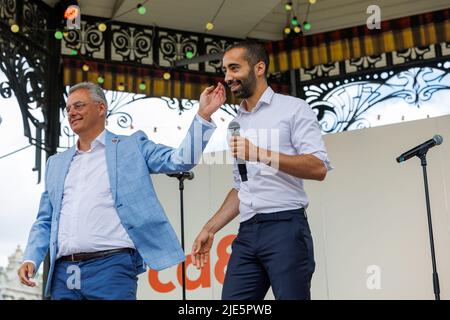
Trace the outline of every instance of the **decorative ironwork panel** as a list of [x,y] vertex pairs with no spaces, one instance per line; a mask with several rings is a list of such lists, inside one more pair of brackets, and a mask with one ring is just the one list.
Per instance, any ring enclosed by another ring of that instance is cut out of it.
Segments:
[[416,47],[403,50],[399,51],[393,51],[393,61],[394,65],[401,64],[417,60],[431,59],[436,57],[435,45],[432,45],[424,47]]
[[[176,61],[186,59],[187,57],[187,53],[190,52],[193,58],[198,55],[198,45],[199,37],[194,35],[173,32],[163,31],[159,31],[159,54],[160,58],[159,65],[167,67],[173,66]],[[185,66],[190,70],[199,70],[199,64],[198,63]]]
[[33,170],[38,171],[38,184],[40,180],[41,160],[41,150],[49,151],[47,148],[43,139],[43,133],[46,129],[46,125],[47,113],[50,111],[46,107],[46,98],[44,94],[46,87],[46,73],[48,62],[48,58],[46,54],[36,48],[9,36],[7,32],[2,32],[0,39],[0,70],[6,75],[7,81],[0,82],[0,95],[6,99],[13,97],[12,91],[18,102],[22,116],[24,135],[28,138],[30,143],[36,146],[36,165]]
[[152,55],[152,44],[153,30],[148,28],[131,27],[125,28],[120,25],[112,25],[111,29],[112,31],[112,39],[111,56],[112,60],[149,64],[153,64]]
[[71,50],[75,50],[84,56],[91,58],[105,59],[105,44],[104,37],[102,32],[98,30],[96,24],[92,24],[82,20],[81,25],[81,30],[74,29],[64,32],[64,36],[62,42],[62,54],[71,54]]
[[[234,43],[237,41],[225,39],[211,38],[204,38],[204,43],[206,50],[207,55],[220,53],[223,52]],[[222,73],[222,60],[221,59],[217,60],[209,61],[208,62],[205,67],[205,71],[208,72],[218,73]]]
[[387,62],[386,53],[376,56],[367,56],[355,59],[346,60],[345,63],[345,69],[346,73],[348,73],[360,71],[369,69],[385,67],[387,66]]
[[442,56],[446,56],[450,55],[450,43],[441,43],[441,48]]
[[61,50],[63,55],[71,55],[75,49],[78,54],[87,58],[95,58],[108,62],[117,61],[141,65],[151,65],[158,67],[176,68],[218,74],[221,70],[221,60],[193,63],[175,67],[175,63],[178,61],[221,52],[240,39],[212,36],[196,33],[189,33],[175,30],[111,21],[107,23],[107,28],[104,32],[98,31],[98,25],[102,22],[101,18],[83,15],[81,23],[81,30],[71,30],[64,33]]
[[32,137],[29,120],[35,126],[41,127],[42,123],[33,115],[33,110],[39,109],[44,106],[44,83],[47,60],[47,56],[40,51],[36,50],[25,44],[17,42],[10,38],[0,37],[0,68],[7,77],[9,81],[0,83],[1,93],[4,98],[11,98],[11,90],[13,90],[17,98],[23,115],[24,135],[31,139]]
[[334,62],[336,63],[331,63],[327,64],[314,66],[310,68],[301,68],[300,71],[300,78],[302,81],[306,81],[322,77],[327,77],[337,75],[340,73],[340,67],[338,62]]
[[0,0],[0,21],[1,21],[8,25],[13,21],[17,21],[16,14],[16,0]]
[[438,62],[434,61],[427,66],[407,67],[386,71],[382,71],[356,75],[338,79],[326,80],[309,84],[303,86],[304,97],[316,113],[320,124],[324,133],[332,133],[358,129],[408,120],[413,120],[426,117],[450,114],[450,106],[444,105],[434,106],[427,106],[434,95],[444,90],[450,95],[450,60]]
[[44,9],[42,6],[37,3],[30,1],[25,1],[23,5],[23,18],[22,22],[23,34],[31,41],[45,48],[48,48],[48,36],[47,32],[43,32],[43,30],[46,30],[48,25],[49,19],[49,11]]

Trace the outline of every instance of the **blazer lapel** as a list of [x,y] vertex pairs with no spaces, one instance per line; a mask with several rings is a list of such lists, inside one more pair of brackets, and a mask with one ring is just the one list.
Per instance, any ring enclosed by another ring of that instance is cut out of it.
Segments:
[[114,201],[116,201],[117,189],[117,146],[120,140],[118,136],[114,134],[107,130],[106,131],[105,138],[106,160],[108,173],[110,184],[111,191]]
[[60,158],[58,171],[57,176],[58,174],[56,193],[56,211],[59,215],[63,195],[64,187],[65,180],[67,175],[74,155],[76,151],[76,145],[73,145],[67,152],[61,153]]

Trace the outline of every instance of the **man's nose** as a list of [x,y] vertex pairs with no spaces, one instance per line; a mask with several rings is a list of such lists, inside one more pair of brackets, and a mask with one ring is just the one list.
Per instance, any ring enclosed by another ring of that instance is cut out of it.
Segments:
[[69,119],[76,114],[76,112],[75,108],[71,107],[67,113],[67,114],[69,118]]
[[227,85],[228,85],[229,82],[233,80],[233,77],[227,72],[226,71],[224,80]]

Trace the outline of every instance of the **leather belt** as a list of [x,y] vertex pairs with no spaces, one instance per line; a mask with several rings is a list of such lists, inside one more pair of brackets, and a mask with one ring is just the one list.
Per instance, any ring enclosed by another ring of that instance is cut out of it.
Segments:
[[301,216],[306,217],[305,209],[304,208],[301,208],[297,209],[283,211],[270,213],[258,213],[248,220],[245,221],[240,224],[243,225],[254,224],[263,222],[272,221],[290,220],[292,217],[297,216]]
[[66,256],[64,256],[58,259],[58,261],[66,261],[77,262],[86,261],[92,259],[105,257],[109,256],[113,254],[120,253],[124,252],[133,253],[134,249],[128,248],[118,248],[120,249],[116,249],[101,251],[85,253],[79,253]]

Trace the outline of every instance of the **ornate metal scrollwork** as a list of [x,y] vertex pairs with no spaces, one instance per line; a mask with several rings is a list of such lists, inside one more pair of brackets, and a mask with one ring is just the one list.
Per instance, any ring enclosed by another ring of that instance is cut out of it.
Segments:
[[48,13],[35,3],[33,3],[26,1],[23,8],[23,28],[24,34],[27,38],[45,48],[49,47],[48,46],[48,42],[47,33],[41,30],[45,30],[48,23]]
[[347,60],[346,63],[346,73],[356,72],[364,70],[371,69],[379,67],[383,67],[387,66],[386,54],[384,52],[383,54],[376,56],[366,56],[354,59]]
[[[170,66],[174,65],[175,61],[185,59],[188,52],[191,52],[193,57],[198,54],[198,38],[197,36],[181,34],[182,33],[172,33],[160,31],[160,39],[160,66]],[[198,70],[199,67],[198,64],[193,64],[188,66],[189,69],[194,70]]]
[[134,62],[141,63],[145,58],[150,59],[152,55],[152,30],[132,27],[128,28],[122,28],[116,25],[112,27],[112,47],[113,53],[121,56],[122,60],[126,62]]
[[[49,68],[48,34],[41,31],[47,29],[50,12],[45,10],[45,4],[26,0],[22,1],[21,11],[17,12],[18,7],[16,1],[0,0],[0,70],[5,74],[7,81],[0,82],[0,95],[6,99],[16,97],[22,116],[23,130],[30,143],[36,147],[36,162],[33,171],[38,171],[38,184],[41,178],[41,151],[51,152],[44,139],[44,131],[46,136],[50,133],[47,132],[49,110],[48,105],[49,98],[46,94],[48,90]],[[23,33],[17,34],[11,33],[9,29],[9,21],[5,21],[8,17],[16,22],[21,21]]]
[[[205,43],[206,53],[207,55],[219,53],[223,52],[234,43],[234,41],[223,39],[209,38],[205,38]],[[208,62],[205,68],[205,71],[210,72],[218,73],[222,73],[222,61],[220,58],[219,60],[215,60],[211,61]]]
[[16,1],[14,0],[0,0],[0,21],[2,21],[6,24],[9,24],[11,20],[15,21],[16,19]]
[[301,69],[301,77],[303,81],[308,80],[314,79],[322,77],[327,77],[331,75],[339,74],[340,70],[339,69],[339,65],[336,61],[336,63],[330,63],[321,65],[313,66],[309,68],[305,68]]
[[410,62],[416,60],[423,60],[429,58],[433,58],[435,57],[434,46],[430,45],[431,46],[409,48],[404,50],[400,50],[394,53],[394,60],[403,63]]
[[[12,43],[8,40],[2,37],[0,40],[1,53],[0,51],[0,70],[7,76],[8,81],[0,84],[2,97],[11,97],[11,90],[14,92],[19,104],[23,117],[24,135],[29,138],[31,143],[33,139],[31,132],[29,120],[36,127],[42,126],[42,123],[33,115],[32,110],[42,108],[44,104],[44,98],[43,93],[45,73],[45,65],[47,62],[47,57],[43,54],[32,50],[27,45],[16,43]],[[42,140],[37,143],[41,144]]]
[[75,50],[83,55],[87,57],[104,58],[104,40],[103,33],[93,24],[89,24],[85,21],[82,21],[80,30],[73,29],[64,34],[63,47]]
[[390,99],[399,98],[412,106],[420,108],[422,104],[430,99],[438,91],[450,89],[450,75],[447,70],[450,65],[450,62],[436,64],[434,67],[415,67],[399,71],[379,72],[364,76],[353,77],[342,80],[325,82],[318,84],[305,85],[304,89],[306,100],[316,113],[323,132],[332,133],[370,127],[372,122],[366,117],[368,112],[380,103]]

